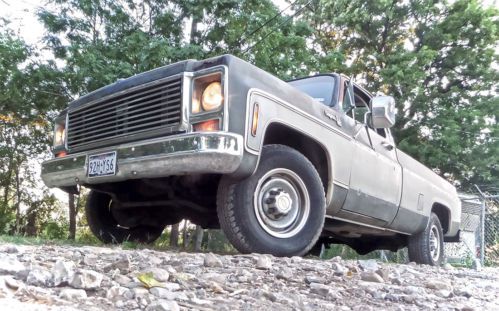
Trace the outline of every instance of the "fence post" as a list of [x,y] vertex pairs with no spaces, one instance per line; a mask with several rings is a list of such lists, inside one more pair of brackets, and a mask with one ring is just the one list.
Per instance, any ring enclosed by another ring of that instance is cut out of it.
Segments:
[[484,266],[485,256],[485,222],[486,204],[485,199],[482,195],[481,205],[481,209],[480,218],[481,226],[480,231],[481,229],[480,242],[480,261],[482,266]]

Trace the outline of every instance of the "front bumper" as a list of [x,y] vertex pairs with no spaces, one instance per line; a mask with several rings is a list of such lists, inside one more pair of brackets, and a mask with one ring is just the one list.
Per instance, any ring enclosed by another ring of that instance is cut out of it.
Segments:
[[[199,133],[178,135],[138,142],[73,154],[60,158],[52,159],[42,163],[42,179],[48,187],[66,187],[81,184],[97,184],[134,179],[163,177],[173,175],[178,175],[208,173],[216,173],[225,174],[234,172],[240,165],[243,155],[243,139],[241,135],[222,132],[215,132],[211,133]],[[105,152],[117,151],[117,164],[116,175],[96,177],[87,177],[87,171],[88,156]]]

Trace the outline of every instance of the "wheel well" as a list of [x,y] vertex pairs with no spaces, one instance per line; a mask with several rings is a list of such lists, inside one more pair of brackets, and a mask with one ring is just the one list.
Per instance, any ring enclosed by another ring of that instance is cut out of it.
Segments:
[[447,233],[448,229],[449,229],[450,211],[447,207],[439,203],[434,203],[432,207],[432,212],[436,214],[439,219],[441,223],[444,234]]
[[328,191],[329,174],[327,153],[321,145],[311,138],[300,132],[285,125],[278,123],[271,123],[266,130],[264,140],[264,145],[277,144],[285,145],[298,151],[304,155],[313,164],[320,176],[326,195]]

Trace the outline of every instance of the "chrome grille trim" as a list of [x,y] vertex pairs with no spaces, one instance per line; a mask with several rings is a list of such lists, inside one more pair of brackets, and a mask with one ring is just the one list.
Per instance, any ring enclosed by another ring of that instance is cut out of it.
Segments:
[[73,152],[86,150],[115,143],[131,142],[138,139],[180,132],[182,127],[182,102],[183,98],[182,89],[182,76],[176,76],[155,81],[139,86],[128,89],[94,101],[68,112],[67,133],[67,143],[69,151]]

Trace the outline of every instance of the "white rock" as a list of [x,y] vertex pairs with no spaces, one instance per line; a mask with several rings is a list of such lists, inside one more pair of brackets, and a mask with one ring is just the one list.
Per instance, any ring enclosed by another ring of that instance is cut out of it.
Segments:
[[256,268],[262,270],[267,270],[271,268],[272,266],[272,262],[269,256],[261,255],[259,255],[256,262]]
[[110,264],[104,267],[103,269],[106,273],[112,270],[119,269],[120,272],[124,274],[129,272],[131,268],[131,264],[130,259],[128,256],[121,256],[117,258],[116,259],[116,260]]
[[333,262],[331,266],[334,271],[334,274],[338,276],[342,276],[346,274],[348,272],[348,268],[344,267],[344,266],[337,262]]
[[204,261],[204,266],[207,267],[223,267],[223,263],[222,262],[217,256],[212,253],[207,253],[209,254],[205,254]]
[[15,259],[6,256],[2,256],[1,258],[0,256],[0,274],[9,274],[13,275],[18,274],[23,272],[27,269],[26,268],[22,263]]
[[174,300],[176,297],[176,293],[173,292],[167,289],[159,287],[154,287],[149,290],[149,291],[152,295],[158,298],[161,298],[169,300]]
[[362,281],[372,282],[383,283],[384,281],[382,277],[378,274],[372,271],[363,271],[360,276]]
[[107,290],[106,294],[106,298],[113,301],[123,297],[127,291],[129,291],[130,290],[126,288],[121,286],[113,286]]
[[66,288],[61,291],[59,295],[60,298],[71,301],[72,300],[84,299],[88,297],[87,296],[86,291],[82,289],[78,289]]
[[72,287],[82,289],[95,289],[100,287],[103,277],[103,275],[95,271],[82,269],[74,274],[72,278],[68,284]]
[[85,265],[92,266],[96,265],[98,257],[96,255],[92,254],[85,254],[85,256],[83,258],[83,262]]
[[451,285],[447,282],[442,281],[438,280],[430,280],[425,283],[425,287],[431,289],[439,290],[443,290],[452,291],[453,289]]
[[371,259],[367,260],[358,260],[358,263],[361,268],[365,271],[374,271],[378,270],[379,267],[376,261],[377,260]]
[[330,291],[330,287],[322,284],[316,283],[310,283],[309,288],[310,286],[310,292],[313,293],[317,294],[324,297],[328,296]]
[[149,272],[153,274],[154,279],[155,279],[160,282],[167,282],[169,279],[169,272],[164,269],[154,267],[146,270],[145,272]]
[[54,286],[58,286],[67,284],[73,277],[74,275],[75,266],[73,262],[58,260],[55,264],[52,270],[52,272],[54,280]]
[[19,250],[17,246],[13,245],[5,245],[0,247],[0,253],[6,253],[10,254],[19,253]]
[[179,311],[180,309],[177,303],[178,302],[167,300],[160,300],[152,303],[147,306],[146,311]]
[[449,298],[452,294],[452,292],[448,290],[444,289],[439,289],[441,290],[437,290],[435,294],[440,297],[445,298]]
[[133,293],[135,298],[143,298],[149,295],[149,290],[145,289],[147,288],[140,287],[136,287],[138,288],[134,288],[131,290]]
[[51,273],[50,272],[40,268],[33,268],[29,273],[26,280],[26,283],[30,285],[45,287],[49,286],[53,286],[53,277]]

